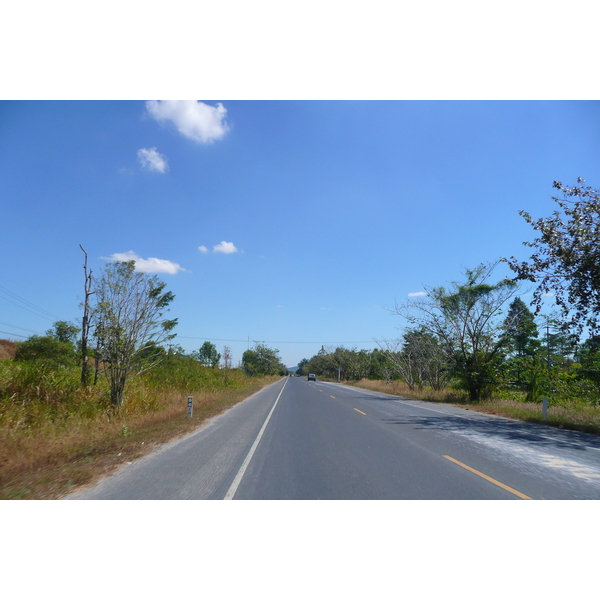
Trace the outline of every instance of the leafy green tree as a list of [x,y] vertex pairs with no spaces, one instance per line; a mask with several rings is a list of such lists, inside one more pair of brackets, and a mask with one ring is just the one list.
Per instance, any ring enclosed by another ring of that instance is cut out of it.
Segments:
[[426,288],[427,296],[410,301],[403,306],[396,306],[395,312],[407,319],[409,323],[432,335],[438,341],[454,375],[468,392],[470,400],[475,401],[489,396],[497,383],[507,341],[500,318],[503,306],[516,292],[516,282],[505,279],[493,284],[487,283],[496,264],[491,264],[465,270],[466,281],[462,283],[454,282],[448,291],[444,287]]
[[244,352],[242,358],[242,366],[245,372],[250,376],[259,375],[273,375],[284,372],[287,373],[287,368],[281,363],[278,350],[269,347],[264,344],[257,343],[253,349],[249,349]]
[[579,362],[581,365],[581,377],[585,378],[593,382],[600,392],[600,336],[596,335],[589,338],[584,342],[579,350]]
[[553,212],[551,217],[534,220],[526,211],[519,211],[525,220],[541,235],[532,242],[524,242],[524,246],[535,249],[528,261],[519,261],[513,257],[504,260],[516,275],[515,280],[524,280],[537,283],[533,301],[538,314],[543,307],[545,294],[553,294],[556,305],[566,314],[570,314],[570,322],[580,334],[586,326],[595,332],[600,324],[600,191],[583,185],[584,179],[578,178],[576,186],[567,187],[557,180],[552,186],[562,192],[563,199],[552,197],[560,209]]
[[14,358],[15,361],[40,362],[44,362],[53,367],[60,366],[71,366],[75,364],[75,354],[73,344],[67,341],[62,341],[52,336],[39,336],[35,335],[22,342],[18,342]]
[[383,380],[387,383],[393,380],[397,375],[397,371],[393,363],[388,356],[385,350],[378,348],[376,348],[371,351],[371,369],[369,375],[369,379],[379,380]]
[[205,341],[197,353],[194,354],[194,358],[200,362],[203,366],[214,368],[218,365],[221,358],[221,354],[217,350],[216,346],[209,341]]
[[535,321],[535,317],[533,313],[519,297],[515,297],[509,307],[507,315],[503,326],[506,334],[508,345],[508,349],[513,352],[519,357],[528,356],[534,356],[540,348],[540,343],[538,339],[539,332]]
[[309,359],[303,358],[298,364],[297,374],[302,376],[303,375],[308,375],[308,373],[305,369],[304,367],[309,363]]
[[77,342],[78,334],[82,330],[73,324],[66,321],[56,321],[53,325],[53,327],[46,332],[46,336],[50,336],[55,338],[61,342],[70,343],[75,347]]
[[106,366],[106,373],[110,382],[111,403],[115,408],[122,405],[125,386],[128,377],[138,374],[152,367],[163,359],[163,355],[157,354],[154,360],[145,361],[136,359],[149,349],[175,337],[170,333],[178,321],[163,318],[174,298],[174,294],[165,290],[166,284],[154,276],[135,271],[135,261],[110,263],[94,284],[95,300],[94,317],[96,324],[95,335],[97,339],[100,355]]

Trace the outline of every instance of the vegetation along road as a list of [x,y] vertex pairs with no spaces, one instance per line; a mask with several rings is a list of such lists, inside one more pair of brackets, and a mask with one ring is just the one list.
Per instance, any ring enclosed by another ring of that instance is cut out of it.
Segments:
[[276,382],[212,420],[192,434],[168,444],[100,481],[96,486],[70,495],[66,499],[509,499],[600,499],[600,441],[596,436],[482,414],[445,404],[431,404],[332,383],[289,377]]

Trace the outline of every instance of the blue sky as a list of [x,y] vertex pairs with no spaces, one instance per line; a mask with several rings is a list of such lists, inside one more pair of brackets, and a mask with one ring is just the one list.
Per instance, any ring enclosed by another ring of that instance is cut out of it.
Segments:
[[[590,186],[599,186],[600,103],[591,101],[288,101],[195,100],[187,103],[130,101],[0,101],[0,205],[2,268],[0,295],[0,336],[16,338],[46,331],[57,318],[78,322],[83,291],[83,244],[95,274],[112,258],[137,257],[139,268],[158,273],[176,296],[170,315],[179,319],[177,342],[190,352],[208,339],[231,348],[236,363],[250,342],[263,341],[278,349],[288,367],[331,343],[373,349],[375,338],[397,338],[404,323],[384,309],[423,290],[423,285],[441,285],[460,278],[465,268],[507,256],[528,257],[523,241],[533,239],[533,231],[517,212],[523,208],[538,218],[554,211],[552,181],[574,182],[582,175]],[[499,266],[498,279],[508,272]],[[43,315],[24,300],[47,312]]]

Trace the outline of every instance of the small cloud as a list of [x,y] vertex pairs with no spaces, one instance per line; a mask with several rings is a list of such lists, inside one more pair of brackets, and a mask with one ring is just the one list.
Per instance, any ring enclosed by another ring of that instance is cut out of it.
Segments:
[[115,253],[108,257],[102,257],[112,261],[126,262],[131,260],[135,261],[135,270],[139,272],[150,273],[162,273],[175,274],[181,271],[186,271],[179,264],[166,260],[151,257],[147,259],[140,258],[135,252],[131,251],[123,253]]
[[222,241],[220,244],[213,246],[213,252],[218,253],[230,254],[238,252],[238,248],[236,248],[234,244],[230,242]]
[[223,137],[230,129],[226,122],[227,110],[221,103],[211,106],[199,101],[191,100],[168,100],[166,101],[147,101],[145,106],[148,113],[159,122],[172,122],[180,133],[186,137],[198,143],[209,144]]
[[168,170],[168,164],[165,156],[160,154],[155,148],[143,148],[137,151],[138,160],[144,169],[157,172],[164,173]]
[[555,297],[556,294],[553,292],[547,292],[543,294],[543,297]]
[[283,305],[278,305],[275,307],[279,308],[283,308]]
[[418,297],[427,296],[427,293],[423,291],[418,292],[408,293],[408,297]]
[[208,253],[208,248],[206,246],[202,245],[203,246],[199,246],[198,249],[201,253]]

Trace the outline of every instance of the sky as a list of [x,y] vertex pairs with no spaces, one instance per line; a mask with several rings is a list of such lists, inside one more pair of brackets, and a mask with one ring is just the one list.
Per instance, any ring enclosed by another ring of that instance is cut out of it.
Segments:
[[[225,99],[176,101],[0,101],[0,220],[3,224],[0,249],[4,257],[0,287],[0,336],[15,339],[46,332],[57,319],[80,323],[84,281],[82,244],[95,276],[112,261],[135,259],[137,270],[158,275],[175,295],[169,316],[178,320],[175,343],[192,352],[206,340],[232,349],[234,365],[258,341],[278,349],[287,367],[316,354],[322,346],[376,348],[376,340],[399,338],[406,323],[390,310],[429,287],[460,280],[465,269],[512,255],[525,260],[530,254],[521,242],[533,239],[534,231],[518,213],[524,209],[536,218],[551,215],[554,179],[573,184],[580,175],[592,186],[599,186],[600,103],[596,101],[357,101],[246,101]],[[493,274],[499,279],[510,272],[501,264]],[[524,289],[521,296],[527,301],[533,291]]]
[[[254,341],[267,341],[290,367],[327,344],[374,348],[374,339],[399,337],[404,323],[386,310],[429,287],[460,279],[464,269],[505,256],[528,257],[522,242],[534,237],[518,210],[543,218],[554,210],[552,182],[574,183],[580,175],[593,187],[600,187],[596,20],[590,17],[588,2],[546,3],[523,0],[502,3],[444,2],[401,3],[273,2],[150,5],[133,0],[77,5],[59,0],[51,4],[24,2],[3,6],[0,41],[3,63],[0,91],[0,339],[43,333],[57,320],[80,321],[84,284],[82,244],[95,275],[113,259],[135,257],[139,268],[157,272],[176,296],[170,315],[179,319],[177,342],[190,352],[209,339],[232,348],[235,363]],[[460,576],[461,590],[472,581],[478,586],[493,564],[547,566],[547,550],[558,538],[543,516],[593,522],[592,514],[555,505],[494,504],[491,522],[488,504],[420,503],[410,505],[412,520],[398,518],[399,504],[331,503],[211,505],[211,520],[177,511],[186,521],[174,526],[171,505],[109,504],[79,505],[11,503],[7,523],[29,524],[43,555],[44,586],[60,572],[47,557],[68,555],[75,572],[87,573],[93,546],[101,562],[123,532],[136,551],[127,553],[128,568],[147,574],[147,549],[170,548],[160,558],[180,575],[200,551],[220,592],[230,573],[217,567],[217,547],[250,567],[240,582],[266,582],[263,563],[248,561],[251,556],[274,558],[272,547],[284,547],[279,566],[295,565],[314,554],[314,538],[325,541],[327,571],[360,561],[365,573],[406,563],[402,584],[420,588],[430,563],[421,559],[435,536],[444,585]],[[560,564],[576,573],[589,554],[571,552]],[[512,544],[515,525],[529,534],[524,556]],[[165,589],[190,583],[197,594],[197,578],[166,576]],[[100,537],[91,547],[83,522],[102,524]],[[20,524],[11,538],[12,546],[31,545]],[[187,106],[163,104],[162,99],[194,99]],[[158,591],[162,582],[153,571],[147,579]],[[473,568],[465,579],[462,558],[467,555]],[[572,549],[573,531],[588,531],[577,524],[566,533]],[[119,589],[141,581],[117,578]]]

